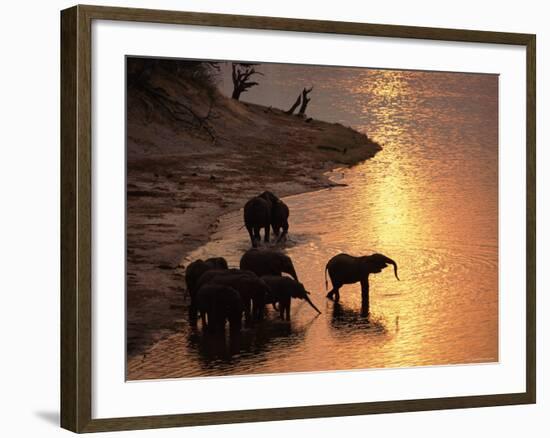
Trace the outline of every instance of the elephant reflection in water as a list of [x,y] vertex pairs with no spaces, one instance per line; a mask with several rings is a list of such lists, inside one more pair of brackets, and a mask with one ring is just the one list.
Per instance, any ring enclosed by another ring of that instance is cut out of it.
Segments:
[[204,368],[216,368],[217,372],[226,370],[230,372],[232,367],[240,361],[253,361],[256,365],[267,361],[270,353],[282,349],[286,352],[305,340],[307,332],[314,321],[313,319],[305,325],[295,326],[291,322],[265,321],[255,326],[254,330],[244,330],[227,337],[222,333],[216,332],[196,332],[188,338],[188,348],[197,352],[200,361]]
[[386,325],[382,320],[369,313],[368,309],[361,307],[360,311],[340,304],[341,303],[334,302],[330,322],[333,329],[346,334],[344,335],[348,337],[348,333],[356,333],[359,331],[368,331],[374,334],[379,333],[386,333]]

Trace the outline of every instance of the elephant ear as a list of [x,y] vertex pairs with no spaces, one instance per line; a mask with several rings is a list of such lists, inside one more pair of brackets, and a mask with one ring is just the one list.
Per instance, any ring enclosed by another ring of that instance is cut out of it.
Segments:
[[296,287],[291,289],[291,297],[294,298],[305,299],[303,298],[307,297],[308,293],[302,283],[296,282],[294,283],[297,283]]
[[388,261],[386,256],[377,253],[370,256],[368,256],[369,266],[372,273],[378,273],[382,271],[388,265]]

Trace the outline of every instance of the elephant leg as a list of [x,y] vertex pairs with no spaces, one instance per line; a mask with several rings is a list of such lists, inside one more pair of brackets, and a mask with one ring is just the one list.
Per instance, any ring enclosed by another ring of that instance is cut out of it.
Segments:
[[268,223],[264,225],[265,232],[264,237],[264,239],[265,243],[269,243],[270,239],[270,223]]
[[259,241],[260,242],[261,242],[260,227],[254,227],[254,242],[253,246],[256,247]]
[[285,222],[282,227],[282,233],[278,239],[278,242],[285,241],[287,241],[286,240],[288,233],[288,229],[289,227],[288,222]]
[[251,322],[251,305],[250,300],[245,300],[243,304],[243,308],[245,320],[245,324],[247,327],[250,326]]
[[241,329],[241,324],[242,326],[241,319],[241,314],[237,315],[230,316],[229,321],[230,334],[234,334],[239,332]]
[[285,221],[282,226],[283,233],[286,235],[287,233],[288,235],[288,231],[289,227],[288,221]]
[[200,313],[202,325],[203,330],[207,329],[208,327],[207,321],[207,317],[206,312],[202,311]]
[[197,323],[197,309],[196,307],[192,302],[189,307],[189,322],[192,327],[196,327]]
[[266,303],[264,298],[262,297],[259,302],[258,306],[258,310],[259,314],[258,313],[259,320],[264,320],[265,317],[267,313]]
[[225,315],[222,315],[216,314],[214,318],[212,318],[212,322],[214,322],[208,325],[213,325],[213,332],[218,333],[223,332],[225,327]]
[[216,306],[212,306],[215,307],[207,312],[207,325],[209,333],[218,333],[224,329],[225,321],[225,314]]
[[252,227],[246,227],[249,234],[252,246],[255,247],[255,238],[254,236]]
[[284,299],[279,302],[279,308],[280,318],[283,320],[289,320],[290,316],[290,304],[291,300],[289,296],[288,298],[285,297]]
[[218,333],[223,330],[225,321],[216,313],[213,312],[207,315],[208,319],[208,328],[209,332],[214,333]]
[[339,290],[341,286],[333,286],[333,289],[327,293],[326,297],[332,300],[337,303],[338,302],[339,302],[340,297]]
[[362,305],[362,309],[368,313],[369,305],[370,307],[369,298],[369,288],[368,277],[361,281],[361,289]]
[[253,308],[252,312],[254,319],[258,320],[259,321],[263,320],[264,312],[264,305],[259,298],[252,301],[252,308]]

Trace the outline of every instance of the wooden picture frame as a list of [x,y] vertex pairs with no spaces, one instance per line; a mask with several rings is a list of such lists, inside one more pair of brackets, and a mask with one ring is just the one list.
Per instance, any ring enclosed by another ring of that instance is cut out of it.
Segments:
[[[61,12],[61,426],[75,432],[90,432],[265,421],[417,411],[536,403],[536,350],[535,219],[536,215],[535,194],[536,169],[535,142],[536,80],[535,75],[536,35],[526,34],[309,20],[264,17],[87,6],[76,6]],[[91,190],[92,166],[91,145],[92,115],[91,70],[92,66],[91,25],[93,20],[108,20],[286,31],[448,41],[517,45],[526,47],[526,121],[527,174],[526,299],[526,391],[520,393],[342,404],[188,414],[92,419],[92,339],[91,252],[92,240]]]

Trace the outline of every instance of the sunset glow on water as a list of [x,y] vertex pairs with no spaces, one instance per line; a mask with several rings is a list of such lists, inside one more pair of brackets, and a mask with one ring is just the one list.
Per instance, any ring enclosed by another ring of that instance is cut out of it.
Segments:
[[[498,76],[490,75],[273,65],[260,65],[270,86],[253,88],[243,100],[286,109],[303,87],[314,85],[308,116],[353,127],[379,142],[384,149],[373,158],[350,169],[336,169],[330,178],[348,185],[284,198],[290,209],[290,232],[286,251],[293,259],[298,275],[323,313],[318,317],[306,303],[295,302],[291,324],[277,321],[242,333],[238,341],[207,345],[200,335],[185,329],[156,343],[147,363],[129,362],[129,367],[142,367],[144,374],[167,377],[314,371],[498,362]],[[324,270],[327,260],[341,252],[358,255],[380,252],[397,261],[401,281],[397,281],[390,268],[370,277],[370,316],[362,316],[359,284],[343,286],[339,306],[326,299]],[[242,226],[242,211],[224,216],[211,242],[187,256],[187,260],[222,255],[235,267],[250,243]],[[219,85],[225,93],[229,85],[224,81]]]

